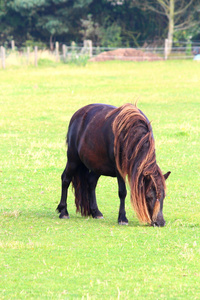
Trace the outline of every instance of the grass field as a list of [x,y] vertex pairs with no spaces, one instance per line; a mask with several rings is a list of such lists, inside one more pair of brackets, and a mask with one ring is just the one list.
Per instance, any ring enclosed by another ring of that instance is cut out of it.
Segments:
[[[200,134],[200,64],[192,61],[142,62],[114,62],[88,64],[84,67],[64,65],[57,65],[21,68],[14,67],[4,70],[0,69],[0,186],[0,299],[200,299]],[[128,194],[126,203],[129,226],[119,226],[117,222],[119,202],[117,191],[116,179],[103,177],[99,181],[97,192],[98,205],[105,217],[101,221],[82,217],[75,212],[74,198],[70,188],[68,200],[70,220],[60,220],[55,210],[60,200],[60,177],[66,162],[65,136],[71,115],[79,108],[84,105],[97,102],[119,105],[138,100],[138,105],[152,122],[156,145],[157,161],[163,172],[172,171],[167,183],[167,196],[164,202],[164,215],[166,222],[166,228],[155,228],[139,223],[132,209]]]

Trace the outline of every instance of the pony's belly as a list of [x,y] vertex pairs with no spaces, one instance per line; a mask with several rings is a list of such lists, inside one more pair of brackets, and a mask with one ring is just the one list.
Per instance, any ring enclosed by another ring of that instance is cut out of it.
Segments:
[[101,125],[99,128],[95,122],[95,134],[91,134],[88,128],[79,141],[78,153],[81,160],[88,169],[94,172],[99,175],[102,175],[116,177],[116,167],[114,157],[113,148],[112,143],[110,138],[109,146],[107,142],[106,142],[108,138],[106,138],[108,132],[106,133],[102,132]]
[[88,150],[87,153],[79,153],[79,156],[81,160],[84,164],[89,170],[94,172],[99,175],[103,175],[107,176],[116,177],[116,171],[115,164],[110,161],[107,155],[102,155],[102,153],[98,153],[98,154]]

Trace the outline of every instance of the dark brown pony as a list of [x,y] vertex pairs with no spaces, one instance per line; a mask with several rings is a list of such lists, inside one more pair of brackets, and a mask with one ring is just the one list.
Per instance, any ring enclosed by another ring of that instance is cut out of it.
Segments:
[[131,191],[131,202],[138,217],[141,222],[146,222],[155,226],[164,226],[165,222],[162,212],[166,186],[165,181],[168,177],[170,172],[163,175],[159,167],[156,162],[155,147],[152,129],[150,123],[144,114],[135,106],[131,104],[126,104],[118,108],[109,105],[101,104],[92,104],[79,109],[72,117],[69,126],[67,137],[68,148],[67,153],[68,161],[65,169],[62,175],[62,191],[61,200],[57,208],[60,213],[60,218],[69,218],[66,201],[68,188],[71,182],[75,192],[75,200],[77,211],[81,211],[81,215],[91,215],[95,218],[102,218],[103,216],[99,210],[97,205],[95,191],[98,179],[102,175],[116,177],[118,181],[120,204],[118,220],[119,224],[128,224],[125,209],[125,198],[127,193],[125,182],[127,176]]

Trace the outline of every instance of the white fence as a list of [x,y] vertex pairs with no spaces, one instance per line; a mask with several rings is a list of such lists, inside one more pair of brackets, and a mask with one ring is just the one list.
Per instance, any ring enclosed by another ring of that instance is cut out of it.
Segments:
[[69,46],[56,42],[54,51],[51,51],[39,48],[37,46],[18,49],[15,46],[14,40],[11,43],[11,47],[5,49],[2,45],[0,53],[1,65],[3,69],[10,65],[33,65],[37,67],[40,60],[50,60],[56,63],[61,61],[65,63],[67,62],[74,61],[81,58],[86,57],[86,58],[94,61],[99,59],[100,61],[105,60],[126,60],[133,61],[156,60],[179,59],[193,59],[195,54],[200,54],[200,43],[195,43],[195,45],[190,44],[179,46],[173,46],[170,55],[168,55],[168,44],[166,39],[165,43],[165,47],[149,47],[147,46],[139,48],[117,48],[95,47],[93,46],[91,41],[88,40],[84,42],[82,46],[77,46],[74,42]]

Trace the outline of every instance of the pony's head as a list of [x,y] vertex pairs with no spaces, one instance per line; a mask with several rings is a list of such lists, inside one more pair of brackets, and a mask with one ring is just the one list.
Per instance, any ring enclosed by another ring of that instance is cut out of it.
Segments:
[[[167,172],[166,174],[158,176],[156,184],[155,186],[154,179],[152,180],[151,176],[146,176],[145,181],[145,192],[146,208],[148,212],[148,217],[149,217],[147,221],[153,226],[161,226],[161,227],[165,226],[165,221],[163,215],[163,201],[165,197],[165,181],[169,176],[171,172]],[[164,177],[164,182],[163,179]]]
[[136,172],[137,173],[132,173],[131,177],[129,177],[129,182],[131,189],[131,202],[139,220],[144,223],[148,223],[153,226],[165,226],[165,221],[163,215],[163,201],[165,197],[166,186],[165,181],[169,176],[171,172],[168,172],[164,175],[162,174],[160,169],[156,163],[155,165],[156,170],[152,170],[152,173],[148,174],[148,175]]

